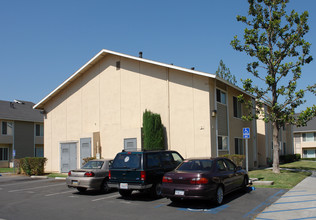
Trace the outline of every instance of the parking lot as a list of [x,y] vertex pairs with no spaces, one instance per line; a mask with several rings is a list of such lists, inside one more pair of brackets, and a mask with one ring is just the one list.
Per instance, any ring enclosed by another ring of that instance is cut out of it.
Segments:
[[0,177],[0,219],[12,220],[23,219],[69,219],[73,218],[80,219],[152,219],[195,219],[199,218],[204,219],[252,219],[266,207],[283,195],[287,191],[280,189],[267,189],[261,188],[245,193],[240,191],[227,195],[222,206],[217,207],[206,201],[189,201],[173,203],[169,200],[164,198],[152,200],[146,193],[133,192],[131,199],[124,199],[115,191],[105,194],[101,194],[95,191],[88,191],[81,194],[75,189],[70,189],[65,185],[65,180],[45,179],[32,179],[28,177],[4,175]]

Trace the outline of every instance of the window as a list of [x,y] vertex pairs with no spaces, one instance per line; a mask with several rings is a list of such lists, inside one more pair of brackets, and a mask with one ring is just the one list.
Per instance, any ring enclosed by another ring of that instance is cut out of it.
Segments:
[[242,103],[238,101],[238,98],[237,97],[233,97],[233,107],[234,117],[239,118],[243,117],[242,116]]
[[218,150],[227,151],[228,149],[228,137],[226,136],[218,136]]
[[44,151],[43,147],[36,147],[35,150],[35,157],[43,157],[44,155]]
[[314,133],[304,133],[302,134],[303,140],[303,142],[312,142],[316,141],[316,134]]
[[224,165],[224,161],[222,160],[218,160],[216,164],[217,167],[219,171],[226,171],[226,166]]
[[226,104],[226,93],[218,89],[216,89],[217,102],[219,102],[223,104]]
[[160,167],[160,160],[159,155],[158,153],[155,153],[151,154],[147,154],[147,168],[149,169],[153,168],[157,168]]
[[243,139],[237,138],[235,138],[235,154],[238,154],[243,155],[244,153],[243,143]]
[[40,137],[44,136],[44,128],[43,124],[36,124],[36,136],[42,136]]
[[0,161],[8,161],[9,149],[7,148],[0,148]]
[[13,135],[13,122],[9,122],[3,121],[2,124],[2,135]]
[[236,166],[230,161],[225,159],[225,163],[229,171],[235,171]]

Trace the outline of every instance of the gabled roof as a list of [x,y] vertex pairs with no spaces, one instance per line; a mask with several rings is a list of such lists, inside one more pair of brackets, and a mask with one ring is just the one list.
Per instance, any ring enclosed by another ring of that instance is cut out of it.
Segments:
[[213,74],[198,71],[181,67],[170,64],[167,64],[142,58],[124,54],[104,49],[103,49],[96,55],[78,70],[67,79],[60,85],[33,107],[35,109],[42,109],[45,103],[47,102],[57,94],[68,85],[75,80],[80,76],[87,70],[96,63],[104,57],[109,54],[118,56],[138,61],[151,64],[160,66],[168,68],[182,71],[198,75],[205,76],[211,78],[215,78],[218,80],[223,82],[240,91],[244,93],[247,93],[241,89],[240,88]]
[[16,100],[12,101],[12,102],[8,101],[4,101],[0,100],[0,119],[3,120],[21,121],[36,122],[43,122],[44,120],[43,115],[40,110],[34,109],[33,110],[34,103],[26,101]]

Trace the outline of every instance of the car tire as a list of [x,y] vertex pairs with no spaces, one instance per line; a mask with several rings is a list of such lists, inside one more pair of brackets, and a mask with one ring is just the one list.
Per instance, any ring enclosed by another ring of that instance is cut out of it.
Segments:
[[220,185],[219,185],[216,190],[215,199],[215,204],[217,205],[221,205],[223,203],[224,197],[224,191],[222,186]]
[[242,187],[243,189],[247,189],[248,183],[249,185],[249,180],[248,176],[245,176],[243,182]]
[[152,197],[156,198],[160,198],[162,195],[162,185],[159,181],[159,183],[154,184],[152,188],[151,189],[151,193]]
[[130,197],[132,193],[132,190],[123,190],[121,189],[120,188],[119,193],[122,197]]
[[87,189],[88,188],[78,187],[77,186],[77,190],[81,193],[85,192]]
[[105,178],[100,187],[100,192],[102,193],[106,193],[110,191],[110,187],[108,185],[108,180],[106,179]]

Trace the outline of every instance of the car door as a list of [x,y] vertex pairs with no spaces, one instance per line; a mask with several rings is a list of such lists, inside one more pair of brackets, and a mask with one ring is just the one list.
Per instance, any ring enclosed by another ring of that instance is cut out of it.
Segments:
[[216,162],[217,173],[219,180],[220,178],[221,183],[223,183],[225,188],[225,193],[230,192],[233,188],[233,181],[231,177],[231,172],[229,172],[225,163],[223,159],[218,159]]
[[234,163],[227,159],[224,159],[225,163],[229,173],[230,179],[231,177],[232,185],[232,190],[241,186],[243,181],[243,177],[242,174],[237,171],[237,167]]

